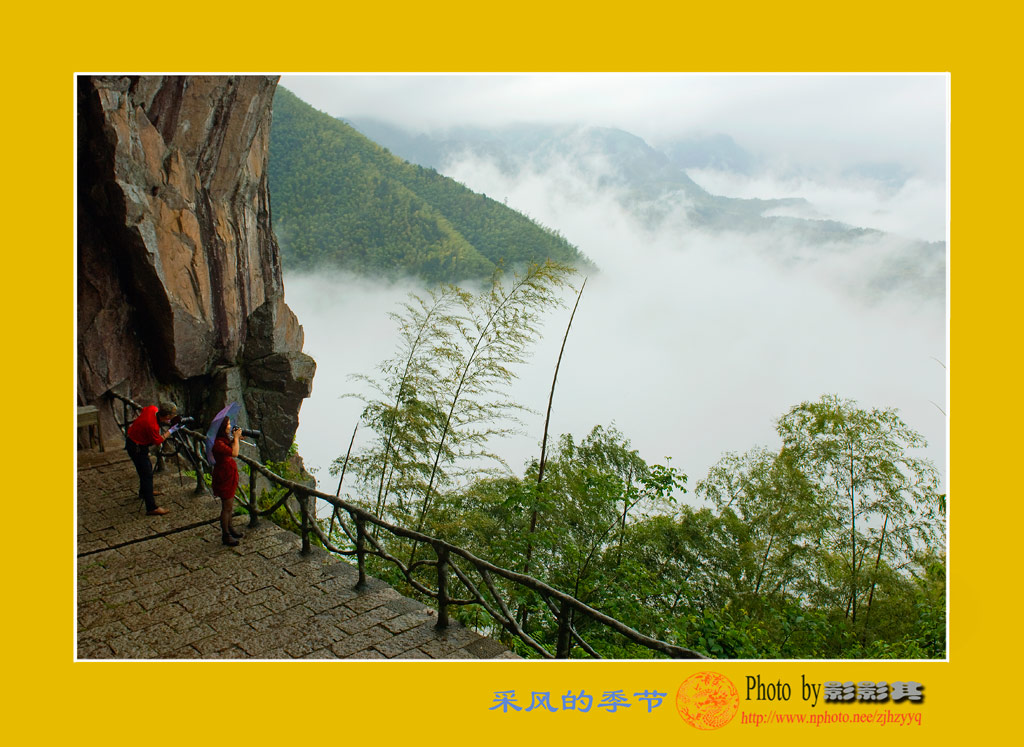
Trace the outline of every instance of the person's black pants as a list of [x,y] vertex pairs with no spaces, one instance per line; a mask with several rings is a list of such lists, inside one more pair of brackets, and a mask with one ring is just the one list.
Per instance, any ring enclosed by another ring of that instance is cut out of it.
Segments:
[[139,499],[145,503],[146,511],[153,511],[156,507],[155,499],[153,493],[153,468],[150,460],[148,447],[137,445],[128,437],[125,448],[134,464],[138,474],[140,483],[139,492]]

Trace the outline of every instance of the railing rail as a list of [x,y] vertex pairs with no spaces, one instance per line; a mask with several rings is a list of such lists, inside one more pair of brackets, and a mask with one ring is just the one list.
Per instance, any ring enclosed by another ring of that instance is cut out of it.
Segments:
[[[276,474],[257,460],[239,454],[238,459],[250,467],[248,498],[243,493],[239,502],[250,515],[250,526],[256,525],[260,516],[267,516],[282,508],[300,529],[303,555],[311,551],[310,536],[315,536],[327,551],[344,556],[355,556],[359,573],[358,589],[366,584],[366,557],[374,556],[394,565],[412,589],[437,603],[437,629],[448,627],[450,607],[478,605],[499,625],[543,658],[569,658],[574,644],[593,658],[602,658],[581,636],[573,622],[581,616],[601,624],[632,642],[672,658],[706,658],[697,652],[647,636],[575,598],[533,577],[497,566],[443,540],[387,522],[364,508]],[[539,595],[557,627],[557,643],[553,653],[521,627],[497,585],[496,578]],[[400,538],[431,547],[435,557],[416,560],[407,564],[390,554],[366,525],[371,525]],[[181,427],[178,432],[192,441],[191,445],[183,438],[176,443],[195,464],[197,478],[197,492],[204,491],[205,433]],[[257,502],[257,474],[286,492],[268,508],[259,509]],[[323,531],[312,504],[312,498],[333,506],[332,527],[337,517],[338,534]],[[435,589],[416,576],[417,569],[432,567],[436,572]],[[129,407],[141,410],[141,406],[128,398],[113,394],[123,404],[124,418],[119,425],[124,431]],[[465,599],[452,596],[452,575],[469,595]],[[294,497],[299,509],[299,516],[295,515],[288,499]],[[335,542],[343,537],[348,540],[349,547],[340,546]],[[347,514],[351,522],[344,521],[343,514]]]

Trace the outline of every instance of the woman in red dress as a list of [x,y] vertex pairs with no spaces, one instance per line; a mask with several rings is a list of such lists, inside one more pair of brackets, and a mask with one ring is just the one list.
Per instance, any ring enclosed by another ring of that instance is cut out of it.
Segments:
[[221,499],[222,505],[220,517],[223,544],[230,546],[238,546],[238,539],[245,535],[231,527],[235,494],[239,480],[238,468],[234,457],[238,456],[241,431],[239,427],[232,428],[230,418],[225,418],[222,430],[215,439],[212,450],[215,461],[212,476],[212,488],[215,495]]

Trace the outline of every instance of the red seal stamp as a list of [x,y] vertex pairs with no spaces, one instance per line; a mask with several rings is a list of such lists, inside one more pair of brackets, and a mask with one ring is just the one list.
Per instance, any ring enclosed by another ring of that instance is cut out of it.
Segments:
[[715,672],[703,671],[688,677],[679,687],[676,697],[676,707],[681,717],[694,728],[705,730],[717,729],[729,723],[736,714],[739,704],[739,696],[735,685],[725,676]]

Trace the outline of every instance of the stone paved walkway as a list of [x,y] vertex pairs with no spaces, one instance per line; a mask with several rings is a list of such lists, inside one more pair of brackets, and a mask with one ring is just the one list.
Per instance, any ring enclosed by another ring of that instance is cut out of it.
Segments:
[[221,545],[219,524],[211,520],[219,514],[219,500],[211,495],[193,496],[194,480],[179,481],[175,465],[155,479],[159,503],[172,511],[163,517],[146,516],[137,497],[138,481],[132,464],[123,450],[108,447],[105,453],[78,451],[77,652],[78,659],[201,658],[275,659],[309,658],[398,659],[498,659],[519,658],[497,643],[453,622],[443,633],[434,630],[435,612],[421,603],[404,597],[381,580],[371,579],[366,589],[355,591],[356,568],[316,547],[309,556],[300,555],[301,538],[264,520],[256,530],[247,530],[248,517],[236,517],[235,524],[247,532],[237,548]]

